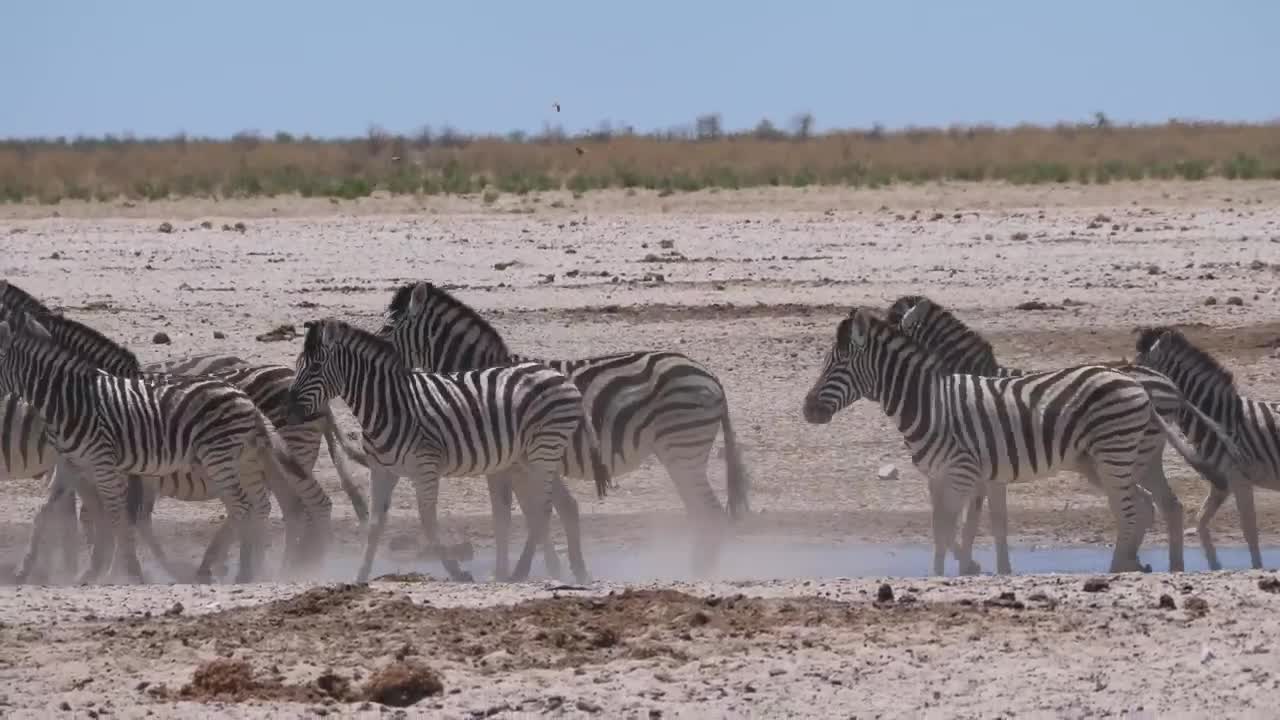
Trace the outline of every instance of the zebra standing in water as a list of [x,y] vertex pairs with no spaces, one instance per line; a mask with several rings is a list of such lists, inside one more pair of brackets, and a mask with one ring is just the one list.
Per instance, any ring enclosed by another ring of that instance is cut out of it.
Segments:
[[[1191,401],[1198,412],[1182,412],[1179,417],[1181,427],[1203,454],[1219,467],[1228,462],[1241,468],[1241,473],[1228,476],[1234,481],[1227,484],[1214,484],[1200,510],[1197,520],[1197,531],[1210,568],[1216,570],[1221,568],[1210,534],[1210,522],[1230,493],[1234,493],[1243,533],[1249,549],[1252,568],[1259,569],[1262,564],[1253,494],[1254,486],[1280,491],[1280,403],[1252,400],[1242,395],[1235,386],[1233,374],[1210,355],[1195,345],[1176,329],[1160,326],[1141,330],[1136,342],[1137,362],[1166,374]],[[1202,419],[1207,415],[1215,423],[1227,429],[1238,450],[1233,453],[1212,430],[1212,424]]]
[[[304,474],[267,420],[243,391],[216,380],[153,381],[112,376],[57,343],[43,326],[21,310],[0,323],[0,390],[18,393],[38,410],[61,457],[78,469],[95,486],[115,535],[113,569],[139,581],[143,579],[134,544],[133,526],[126,518],[124,499],[126,474],[162,475],[198,467],[210,476],[240,533],[241,559],[238,581],[249,581],[258,571],[262,555],[262,525],[271,506],[257,472],[243,472],[246,461],[259,462],[280,486],[288,482],[283,476]],[[108,544],[103,521],[98,528],[91,565],[81,582],[98,577],[105,568]]]
[[[352,452],[353,448],[339,433],[331,412],[302,425],[284,426],[288,388],[294,371],[283,365],[252,365],[235,356],[208,354],[141,365],[132,353],[87,325],[54,313],[29,294],[6,281],[0,285],[0,312],[20,309],[45,320],[44,326],[58,342],[110,374],[126,377],[173,375],[192,376],[213,376],[243,389],[272,421],[307,474],[293,479],[301,484],[297,487],[274,488],[286,524],[286,567],[302,563],[304,554],[318,560],[327,542],[331,502],[310,473],[317,459],[320,437],[325,440],[341,482],[361,523],[366,522],[367,510],[339,448]],[[126,497],[140,536],[165,571],[176,578],[181,575],[168,558],[152,529],[151,518],[157,495],[185,501],[206,501],[217,497],[201,473],[183,472],[166,476],[142,478],[129,475]],[[68,525],[74,527],[74,493],[55,474],[45,505]],[[211,563],[224,557],[234,529],[228,520],[219,527],[196,576],[198,580],[210,580]],[[64,542],[64,564],[73,565],[76,549],[73,542]],[[38,534],[33,534],[27,557],[32,559],[37,544],[45,540]],[[25,560],[18,576],[23,577],[34,568]],[[307,535],[300,534],[304,526],[308,528]]]
[[[922,295],[902,296],[890,306],[886,319],[914,341],[938,357],[943,368],[952,373],[997,377],[1019,377],[1030,372],[997,364],[991,344],[941,305]],[[1138,483],[1154,497],[1165,520],[1168,535],[1170,572],[1183,571],[1183,506],[1169,486],[1161,461],[1147,468]],[[1151,397],[1158,415],[1166,418],[1175,417],[1184,409],[1198,413],[1169,378],[1152,369],[1136,365],[1103,363],[1138,380]],[[1173,447],[1214,486],[1226,487],[1226,479],[1213,464],[1200,457],[1193,448],[1175,437]],[[1142,454],[1162,458],[1169,425],[1154,417],[1144,433]],[[984,496],[983,488],[979,488],[968,510],[962,540],[963,553],[970,558]],[[997,484],[989,488],[994,523],[1007,524],[1005,517],[994,517],[1006,513],[1005,486]],[[997,545],[998,572],[1009,572],[1007,548]],[[974,563],[962,572],[977,572],[981,569]],[[1221,430],[1215,426],[1218,436],[1230,444]]]
[[[634,470],[650,455],[656,455],[671,477],[699,536],[694,552],[694,570],[704,574],[715,565],[727,526],[724,509],[708,482],[707,471],[713,444],[721,428],[724,434],[729,516],[737,519],[749,513],[749,479],[737,445],[722,384],[708,369],[681,353],[642,350],[571,360],[537,360],[571,377],[581,391],[587,406],[591,429],[599,440],[604,466],[595,466],[590,460],[590,445],[582,432],[577,435],[560,468],[564,476],[598,480],[602,472],[614,478]],[[511,352],[498,332],[473,309],[429,281],[403,284],[395,293],[387,309],[380,336],[390,338],[407,364],[444,373],[534,360]],[[511,478],[490,476],[489,485],[500,562],[505,556],[511,505]],[[577,502],[564,487],[555,487],[556,509],[566,526],[577,523]],[[549,559],[556,551],[548,546]]]
[[[566,376],[536,362],[451,374],[411,371],[388,341],[334,318],[309,322],[290,395],[289,419],[299,423],[327,406],[332,397],[341,397],[359,420],[370,462],[372,517],[358,582],[366,582],[386,523],[392,490],[401,476],[411,477],[417,497],[419,517],[427,542],[439,552],[446,570],[456,579],[471,579],[443,550],[438,533],[435,507],[440,477],[490,475],[518,465],[535,484],[540,505],[530,509],[529,536],[511,579],[526,578],[537,546],[545,543],[550,510],[550,488],[571,438],[585,423],[581,392]],[[569,556],[573,573],[583,583],[589,579],[581,552]],[[597,491],[603,496],[610,478],[597,476]],[[573,536],[571,548],[581,541]]]
[[[1066,469],[1083,473],[1106,491],[1119,528],[1110,570],[1114,572],[1138,570],[1138,542],[1152,522],[1152,508],[1137,499],[1136,483],[1141,470],[1154,459],[1140,455],[1141,438],[1153,412],[1151,400],[1139,381],[1105,366],[1087,365],[1011,379],[949,374],[937,359],[872,310],[861,307],[839,323],[835,340],[819,377],[805,397],[803,413],[807,423],[827,424],[835,413],[862,397],[877,402],[903,435],[915,464],[928,479],[933,519],[933,574],[943,575],[946,552],[954,546],[956,517],[973,491],[984,484],[1029,481]],[[1008,529],[995,527],[998,536]],[[970,558],[961,556],[961,568]]]

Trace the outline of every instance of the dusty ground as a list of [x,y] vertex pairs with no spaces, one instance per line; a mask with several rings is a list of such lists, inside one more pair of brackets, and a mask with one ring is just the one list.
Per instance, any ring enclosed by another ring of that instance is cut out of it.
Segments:
[[[146,360],[219,349],[257,360],[293,363],[300,341],[258,342],[257,334],[326,314],[367,320],[384,307],[395,285],[422,278],[458,286],[456,294],[488,314],[517,350],[558,356],[642,348],[675,348],[707,363],[725,383],[753,477],[753,517],[737,531],[741,548],[844,541],[918,543],[929,539],[924,487],[877,407],[860,403],[825,428],[805,425],[798,411],[841,315],[853,304],[885,305],[900,294],[925,292],[989,335],[1004,363],[1038,368],[1132,355],[1134,326],[1175,322],[1232,368],[1249,395],[1280,399],[1280,183],[1216,182],[1032,188],[959,185],[872,191],[758,191],[658,197],[652,193],[471,200],[180,202],[116,206],[0,207],[4,277],[132,346]],[[917,602],[872,608],[877,583],[867,580],[643,588],[599,602],[554,601],[540,588],[399,584],[342,592],[301,614],[275,603],[302,587],[0,588],[0,714],[40,716],[62,703],[125,715],[186,713],[180,691],[199,662],[227,653],[249,660],[259,686],[241,694],[255,704],[205,706],[218,714],[312,713],[325,699],[302,687],[327,668],[364,678],[400,653],[427,663],[444,675],[445,695],[434,699],[446,716],[523,711],[647,716],[829,715],[832,701],[856,716],[1061,715],[1135,711],[1244,714],[1279,695],[1264,637],[1275,632],[1276,596],[1257,587],[1261,573],[1123,579],[1107,595],[1079,593],[1080,576],[909,582]],[[651,465],[620,479],[620,489],[602,502],[579,486],[591,569],[608,578],[608,562],[662,538],[667,565],[646,568],[643,577],[670,577],[685,572],[680,504],[662,470]],[[1105,546],[1114,531],[1103,501],[1073,476],[1010,489],[1011,526],[1017,546]],[[483,481],[457,478],[441,498],[451,527],[487,556],[491,533]],[[0,569],[20,558],[42,484],[24,479],[5,483],[0,524]],[[157,530],[192,560],[213,530],[215,507],[161,502]],[[391,559],[415,567],[412,494],[402,486],[396,497]],[[1192,520],[1204,486],[1171,451],[1167,468]],[[345,498],[335,496],[345,558],[332,573],[345,578],[358,539]],[[1280,502],[1265,491],[1258,496],[1265,544],[1276,544]],[[752,576],[796,576],[779,551],[759,558]],[[1230,502],[1214,525],[1221,545],[1241,542]],[[1013,589],[1026,609],[983,608],[981,601]],[[1164,562],[1158,525],[1144,554],[1158,569]],[[703,595],[790,597],[709,605]],[[1192,594],[1209,599],[1208,617],[1181,609]],[[901,468],[898,481],[876,480],[876,469],[887,462]],[[317,472],[336,492],[336,475],[323,454]],[[1180,610],[1154,610],[1160,592],[1170,592]],[[1014,309],[1035,298],[1056,307],[1042,312]],[[1059,601],[1054,610],[1028,596],[1038,588]],[[928,569],[911,560],[892,574],[918,575]],[[178,617],[157,617],[177,600],[186,608]],[[714,462],[712,482],[723,490],[723,464]],[[159,330],[173,343],[151,344]]]

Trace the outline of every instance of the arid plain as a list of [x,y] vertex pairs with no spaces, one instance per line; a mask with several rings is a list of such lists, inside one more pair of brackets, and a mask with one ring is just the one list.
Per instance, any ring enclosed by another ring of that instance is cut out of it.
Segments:
[[[601,192],[476,198],[208,201],[0,206],[3,277],[133,347],[143,361],[217,350],[255,360],[293,364],[301,339],[257,340],[278,327],[328,315],[370,322],[403,282],[431,279],[486,314],[518,352],[560,357],[654,348],[677,350],[705,363],[723,380],[752,478],[752,517],[735,527],[717,580],[690,580],[683,511],[673,486],[655,462],[618,479],[618,489],[602,501],[579,485],[588,565],[600,581],[585,589],[553,590],[550,582],[463,585],[393,576],[360,589],[321,582],[352,577],[362,539],[326,453],[316,470],[333,497],[339,526],[329,575],[310,584],[102,587],[0,587],[0,716],[43,717],[59,708],[112,717],[377,715],[359,690],[371,673],[397,660],[421,663],[440,673],[444,690],[411,707],[446,717],[507,716],[521,712],[618,717],[903,717],[1090,716],[1106,713],[1260,716],[1280,698],[1280,676],[1271,640],[1280,629],[1280,581],[1234,552],[1223,558],[1233,571],[1168,575],[1162,523],[1149,532],[1142,556],[1158,572],[1082,587],[1105,568],[1114,526],[1105,501],[1076,476],[1062,475],[1009,489],[1015,571],[1053,571],[1058,554],[1092,573],[927,580],[928,502],[923,482],[877,405],[861,402],[824,427],[805,424],[799,410],[842,316],[857,303],[883,307],[900,295],[925,293],[986,334],[1004,364],[1038,369],[1133,356],[1136,326],[1173,323],[1234,370],[1240,389],[1255,398],[1280,399],[1280,182],[1209,180],[1031,187],[948,183],[874,190],[776,189],[676,194]],[[477,567],[492,561],[489,501],[482,478],[447,479],[440,502],[451,537],[474,544]],[[25,479],[0,487],[0,574],[8,575],[24,550],[44,483]],[[175,554],[194,562],[222,513],[216,505],[160,501],[155,526]],[[443,576],[436,561],[418,556],[416,507],[406,482],[395,495],[387,568]],[[246,660],[255,676],[220,694],[191,680],[194,668],[221,656]],[[1166,466],[1191,526],[1207,486],[1170,449]],[[1257,502],[1268,566],[1280,527],[1280,498],[1261,490]],[[1230,501],[1213,525],[1220,547],[1242,543]],[[712,483],[724,497],[724,461],[713,458]],[[1204,567],[1197,541],[1187,537],[1188,565]],[[896,480],[876,477],[887,463],[899,468]],[[984,520],[980,560],[991,566]]]

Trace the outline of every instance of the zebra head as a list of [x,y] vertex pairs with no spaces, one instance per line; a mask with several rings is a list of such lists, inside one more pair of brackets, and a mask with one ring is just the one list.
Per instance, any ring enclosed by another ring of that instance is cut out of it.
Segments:
[[837,325],[835,341],[827,356],[821,373],[805,397],[803,408],[803,414],[806,421],[813,424],[827,424],[834,415],[862,397],[865,383],[859,383],[856,358],[864,354],[870,328],[869,319],[862,308],[856,308]]
[[0,395],[15,394],[20,395],[17,378],[23,372],[19,366],[23,362],[14,351],[15,345],[23,336],[36,338],[51,345],[56,344],[47,330],[26,312],[22,310],[11,310],[4,320],[0,320]]
[[337,383],[329,362],[338,331],[335,319],[308,320],[303,324],[306,329],[303,348],[298,357],[295,366],[296,373],[288,391],[286,423],[290,425],[308,423],[323,414],[330,400],[336,393]]
[[1203,407],[1206,401],[1217,407],[1229,407],[1238,397],[1238,392],[1234,384],[1233,374],[1209,354],[1196,346],[1177,329],[1165,326],[1141,328],[1136,344],[1137,353],[1134,359],[1136,364],[1151,368],[1169,377],[1189,400]]
[[512,355],[498,331],[476,311],[443,289],[429,282],[406,283],[397,289],[384,314],[384,322],[377,337],[391,341],[400,357],[410,367],[435,372],[454,372],[494,366],[506,363]]

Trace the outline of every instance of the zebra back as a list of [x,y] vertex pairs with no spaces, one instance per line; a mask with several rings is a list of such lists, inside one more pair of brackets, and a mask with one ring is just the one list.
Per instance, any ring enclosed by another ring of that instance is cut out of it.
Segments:
[[12,319],[22,315],[26,323],[36,323],[47,332],[50,340],[71,353],[109,374],[126,377],[138,377],[141,373],[140,363],[132,352],[95,329],[81,322],[59,314],[48,314],[34,315],[20,310],[9,314]]
[[182,375],[214,375],[229,371],[250,367],[250,363],[237,356],[220,353],[207,353],[149,363],[141,367],[147,373]]

